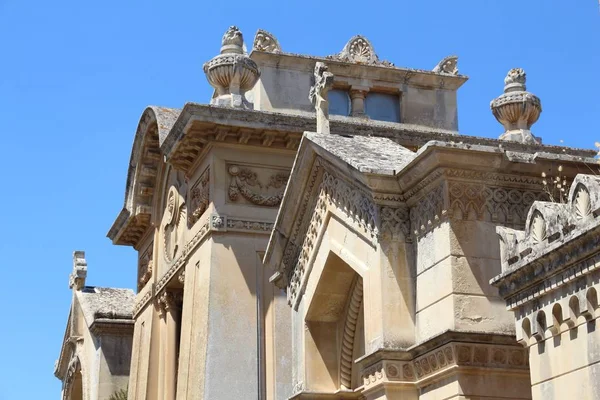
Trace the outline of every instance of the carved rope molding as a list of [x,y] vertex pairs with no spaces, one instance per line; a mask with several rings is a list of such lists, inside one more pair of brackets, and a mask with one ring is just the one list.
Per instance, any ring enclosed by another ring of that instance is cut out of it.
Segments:
[[[267,184],[261,184],[258,180],[257,173],[246,167],[242,167],[237,165],[231,165],[228,169],[231,179],[228,194],[231,201],[238,201],[240,195],[245,199],[253,204],[263,206],[273,207],[277,206],[281,203],[285,189],[289,176],[289,172],[277,172],[271,175]],[[279,189],[277,193],[273,194],[263,193],[270,188]]]
[[363,297],[363,283],[362,279],[359,275],[354,283],[346,317],[342,341],[340,365],[340,382],[343,389],[352,389],[351,381],[352,376],[353,356],[355,341],[356,328]]

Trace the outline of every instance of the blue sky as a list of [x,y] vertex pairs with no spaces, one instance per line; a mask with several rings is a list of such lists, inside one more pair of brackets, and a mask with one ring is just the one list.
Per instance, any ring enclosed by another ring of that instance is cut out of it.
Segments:
[[127,164],[138,119],[147,104],[178,107],[189,101],[207,103],[212,92],[202,72],[202,64],[218,53],[221,37],[229,25],[239,25],[249,46],[258,27],[275,33],[285,51],[323,56],[339,52],[349,38],[358,33],[370,39],[380,57],[401,66],[430,69],[447,54],[458,54],[460,72],[471,78],[459,91],[459,124],[461,133],[495,138],[503,131],[489,110],[489,101],[502,92],[503,78],[510,67],[523,67],[528,73],[528,89],[542,98],[543,112],[533,131],[547,143],[591,148],[599,138],[600,11],[596,0],[549,0],[391,1],[364,2],[344,1],[135,1],[42,1],[0,0],[0,113],[3,154],[0,158],[3,194],[0,198],[3,224],[0,239],[3,313],[0,328],[0,399],[50,399],[59,397],[60,383],[51,373],[61,347],[71,295],[68,284],[73,249],[86,250],[88,265],[88,285],[134,287],[136,263],[133,249],[113,246],[105,235],[123,204]]

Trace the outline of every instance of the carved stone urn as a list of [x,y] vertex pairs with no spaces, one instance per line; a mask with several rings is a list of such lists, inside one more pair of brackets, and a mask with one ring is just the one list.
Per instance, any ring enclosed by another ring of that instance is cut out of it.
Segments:
[[236,26],[231,26],[225,33],[222,40],[221,53],[203,65],[203,69],[211,86],[216,89],[216,96],[211,100],[211,104],[215,105],[239,108],[252,108],[252,104],[247,101],[244,95],[246,91],[250,90],[256,83],[260,75],[257,64],[244,53],[243,44],[243,37],[241,32]]
[[526,74],[524,70],[520,68],[514,68],[509,71],[505,79],[504,93],[492,101],[490,105],[492,112],[495,117],[503,126],[505,131],[500,137],[501,140],[507,140],[518,141],[524,143],[541,143],[541,139],[534,136],[530,129],[531,127],[538,119],[542,110],[540,98],[531,93],[526,91]]

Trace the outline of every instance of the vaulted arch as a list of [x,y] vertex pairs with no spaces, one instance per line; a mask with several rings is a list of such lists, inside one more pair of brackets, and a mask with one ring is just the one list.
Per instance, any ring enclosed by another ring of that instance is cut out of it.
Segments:
[[169,133],[171,128],[179,116],[180,110],[161,107],[149,106],[143,113],[137,128],[132,148],[129,165],[126,184],[124,207],[107,235],[115,244],[135,246],[150,225],[151,211],[156,189],[158,172],[163,161],[163,157],[160,147]]

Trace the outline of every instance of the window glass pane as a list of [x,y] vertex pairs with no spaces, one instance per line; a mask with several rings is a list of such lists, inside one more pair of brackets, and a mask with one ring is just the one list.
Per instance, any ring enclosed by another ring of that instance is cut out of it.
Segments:
[[400,103],[398,95],[373,92],[369,92],[366,97],[365,102],[365,112],[371,119],[392,122],[400,122]]
[[350,114],[350,100],[348,92],[344,90],[335,89],[328,92],[329,112],[331,114],[347,116]]

